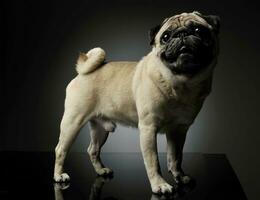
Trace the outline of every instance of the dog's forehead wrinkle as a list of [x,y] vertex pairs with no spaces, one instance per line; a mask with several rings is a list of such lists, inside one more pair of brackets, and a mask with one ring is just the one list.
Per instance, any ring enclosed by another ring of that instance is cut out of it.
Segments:
[[186,27],[187,28],[192,24],[196,25],[201,25],[212,30],[212,26],[206,22],[203,18],[198,16],[193,13],[181,13],[183,14],[173,16],[167,19],[165,23],[163,23],[160,29],[156,35],[155,39],[155,43],[159,43],[160,41],[160,37],[164,32],[169,31],[173,31],[182,27]]
[[202,25],[207,26],[210,28],[210,25],[201,17],[193,13],[183,13],[181,14],[175,15],[169,18],[164,25],[171,26],[177,26],[177,27],[185,25],[191,22],[191,21],[202,24]]

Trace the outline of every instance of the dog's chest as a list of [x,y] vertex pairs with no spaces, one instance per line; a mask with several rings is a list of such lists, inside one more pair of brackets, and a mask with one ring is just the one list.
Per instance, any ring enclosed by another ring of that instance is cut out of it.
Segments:
[[164,119],[164,123],[166,124],[181,125],[179,124],[186,125],[191,125],[201,108],[205,98],[208,94],[209,92],[207,91],[203,88],[185,88],[177,87],[177,90],[175,87],[174,92],[175,93],[173,98],[169,100],[164,102],[164,107],[163,111]]
[[165,113],[165,120],[166,124],[168,122],[172,124],[181,125],[179,124],[186,125],[191,125],[193,122],[197,114],[200,109],[202,104],[198,105],[180,105],[176,104],[166,110]]

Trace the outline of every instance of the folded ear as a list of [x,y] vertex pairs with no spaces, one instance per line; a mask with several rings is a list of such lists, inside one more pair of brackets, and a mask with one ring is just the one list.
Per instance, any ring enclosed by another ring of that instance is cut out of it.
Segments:
[[156,35],[161,28],[169,19],[170,18],[165,18],[163,22],[161,24],[154,27],[150,29],[149,34],[150,45],[154,45],[154,43]]
[[209,24],[210,24],[215,32],[216,33],[218,34],[219,33],[220,25],[220,17],[215,15],[204,15],[196,11],[193,12],[193,13],[201,17]]
[[203,16],[204,19],[212,26],[214,31],[218,34],[219,33],[220,25],[220,17],[215,15],[206,15],[208,16]]
[[150,45],[153,45],[154,43],[155,37],[159,30],[160,30],[161,26],[162,25],[158,25],[150,29],[149,34]]

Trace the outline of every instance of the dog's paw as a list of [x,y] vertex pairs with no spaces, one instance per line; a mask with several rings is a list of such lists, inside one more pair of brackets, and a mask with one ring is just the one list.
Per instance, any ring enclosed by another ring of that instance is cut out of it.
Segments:
[[100,176],[98,175],[95,180],[95,183],[102,183],[102,184],[110,182],[113,178],[112,176]]
[[153,186],[152,187],[152,192],[156,194],[171,194],[173,191],[173,187],[169,184],[165,182],[166,183],[161,183],[157,185]]
[[174,180],[176,184],[185,184],[183,185],[190,184],[191,183],[193,179],[188,175],[176,175],[178,176],[174,176]]
[[113,170],[109,168],[99,168],[101,169],[97,169],[96,171],[98,175],[103,176],[108,176],[113,174]]
[[60,174],[55,174],[53,178],[55,182],[59,183],[66,182],[70,181],[70,178],[68,174],[67,173],[64,173]]
[[192,178],[190,176],[186,175],[184,175],[181,179],[182,183],[185,184],[189,184],[192,180]]
[[65,190],[70,187],[70,183],[68,182],[60,182],[62,183],[55,182],[54,185],[54,189],[57,190]]

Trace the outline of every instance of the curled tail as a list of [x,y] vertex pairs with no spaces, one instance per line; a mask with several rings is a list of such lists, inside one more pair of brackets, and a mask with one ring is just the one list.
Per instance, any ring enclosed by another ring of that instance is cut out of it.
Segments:
[[82,75],[90,73],[94,71],[103,63],[105,59],[105,55],[106,55],[104,50],[98,47],[92,49],[85,54],[86,53],[80,53],[78,60],[77,59],[76,69],[77,73]]

